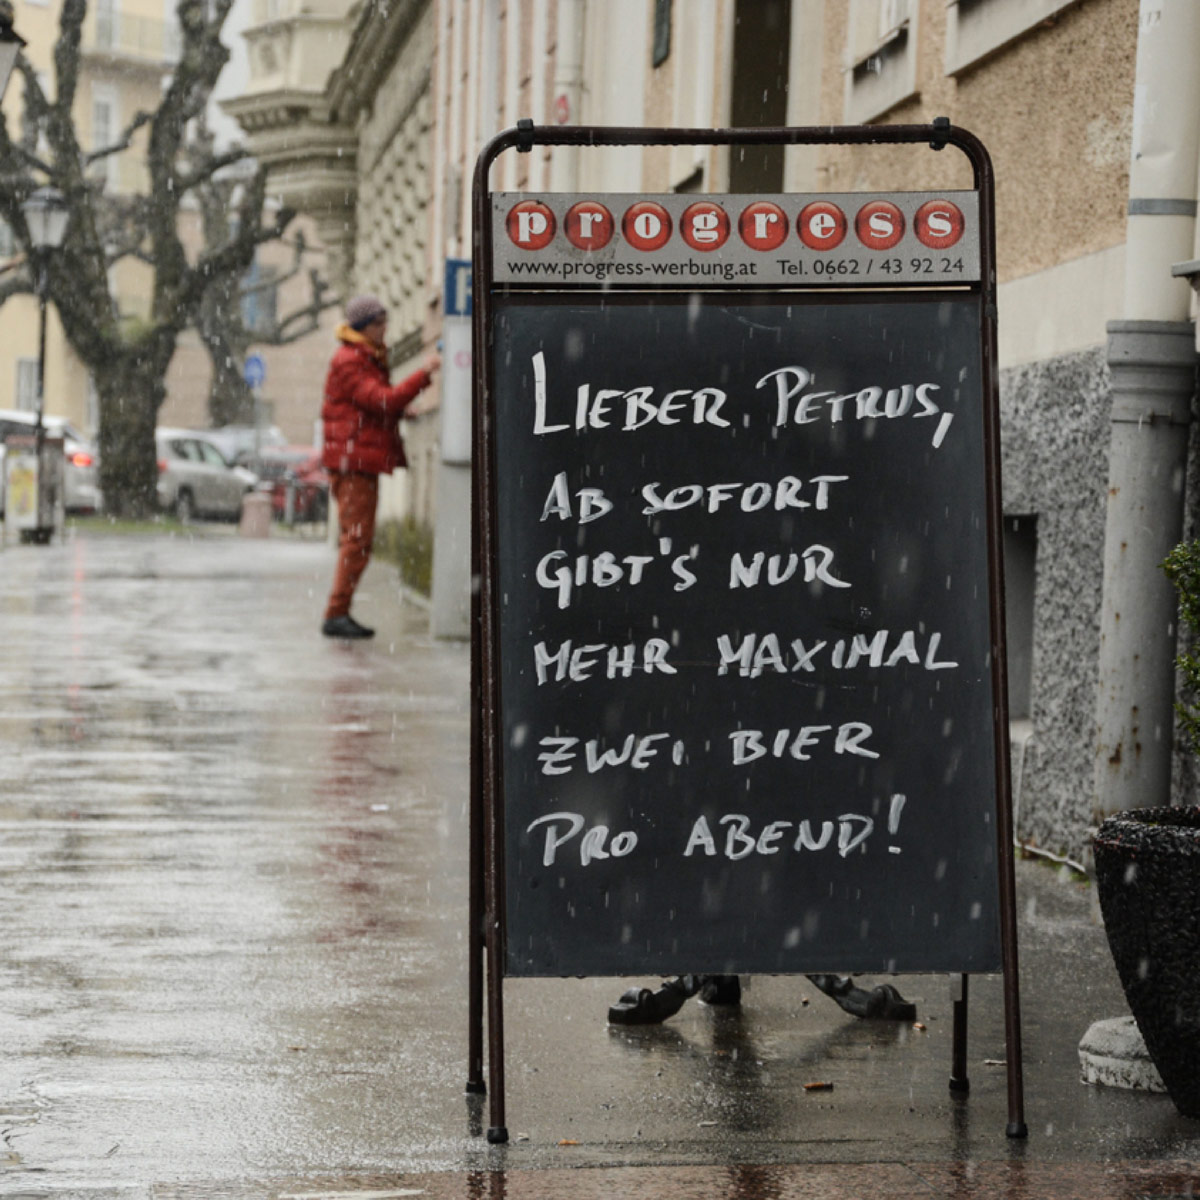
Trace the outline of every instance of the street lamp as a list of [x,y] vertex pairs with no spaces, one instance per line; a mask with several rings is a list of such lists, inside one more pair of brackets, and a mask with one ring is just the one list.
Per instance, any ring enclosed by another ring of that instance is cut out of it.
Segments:
[[36,260],[36,282],[39,305],[39,344],[36,401],[35,454],[37,465],[38,492],[37,505],[40,513],[43,468],[44,424],[44,388],[47,298],[47,253],[61,246],[66,232],[70,214],[65,197],[58,190],[45,185],[32,192],[21,205],[27,228],[30,245]]
[[54,249],[61,246],[68,223],[70,210],[63,194],[53,187],[44,186],[32,192],[22,204],[22,211],[25,218],[32,246],[38,249]]
[[0,0],[0,101],[2,99],[20,49],[26,44],[13,27],[13,7],[10,0]]
[[61,246],[69,219],[69,208],[61,192],[49,186],[44,186],[32,192],[21,205],[27,226],[31,248],[37,252],[37,291],[40,310],[38,375],[37,380],[37,426],[38,452],[40,456],[43,433],[45,352],[47,295],[46,253]]

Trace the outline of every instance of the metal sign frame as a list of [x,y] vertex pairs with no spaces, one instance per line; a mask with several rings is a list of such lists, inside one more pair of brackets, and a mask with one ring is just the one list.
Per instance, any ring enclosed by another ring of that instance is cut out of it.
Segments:
[[[952,145],[966,156],[972,167],[979,214],[979,282],[963,283],[966,291],[980,297],[980,330],[985,468],[996,793],[996,825],[1000,931],[1004,994],[1008,1110],[1007,1137],[1026,1138],[1023,1092],[1005,640],[999,431],[994,176],[990,158],[980,139],[940,117],[931,125],[709,129],[536,126],[527,119],[493,137],[477,158],[473,184],[474,373],[472,571],[478,583],[472,597],[470,834],[468,1094],[490,1093],[488,1142],[506,1143],[503,1004],[505,922],[500,720],[497,471],[493,406],[494,376],[491,353],[494,246],[489,169],[505,150],[531,151],[536,146],[649,146],[925,145],[938,152]],[[956,977],[950,1090],[961,1093],[969,1091],[966,1063],[968,975]],[[487,1078],[485,1082],[483,1036],[485,981],[488,1022]],[[912,280],[881,285],[919,293],[922,285]]]

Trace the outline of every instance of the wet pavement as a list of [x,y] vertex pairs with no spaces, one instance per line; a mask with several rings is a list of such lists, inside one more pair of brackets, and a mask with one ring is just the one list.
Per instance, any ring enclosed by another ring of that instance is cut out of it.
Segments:
[[1000,983],[972,979],[969,1097],[950,1096],[950,989],[945,977],[904,977],[895,982],[918,1005],[920,1028],[854,1021],[800,978],[754,979],[739,1012],[690,1005],[663,1027],[619,1031],[604,1024],[606,1006],[633,980],[516,980],[506,983],[509,1146],[487,1146],[485,1109],[462,1094],[466,1076],[466,931],[467,647],[430,638],[424,609],[401,596],[392,568],[371,565],[355,613],[380,631],[373,643],[331,643],[317,633],[333,557],[324,542],[279,538],[251,542],[224,530],[174,537],[76,533],[61,545],[0,550],[0,1196],[573,1198],[854,1196],[1165,1197],[1200,1195],[1200,1123],[1179,1118],[1166,1096],[1103,1090],[1079,1083],[1077,1043],[1093,1020],[1125,1011],[1118,982],[1086,891],[1040,863],[1018,864],[1028,1142],[1008,1141]]

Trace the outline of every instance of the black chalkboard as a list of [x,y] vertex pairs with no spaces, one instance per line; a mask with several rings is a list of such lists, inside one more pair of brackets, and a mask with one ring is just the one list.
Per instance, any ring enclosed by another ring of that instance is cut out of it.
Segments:
[[959,291],[917,295],[496,295],[492,330],[494,390],[506,973],[516,976],[696,972],[930,971],[987,972],[1001,968],[979,296]]

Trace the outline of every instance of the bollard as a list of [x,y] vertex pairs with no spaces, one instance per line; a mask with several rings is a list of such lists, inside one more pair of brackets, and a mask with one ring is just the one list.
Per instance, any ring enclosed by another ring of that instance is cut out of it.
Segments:
[[272,513],[272,502],[270,496],[260,492],[249,492],[243,497],[239,527],[239,532],[242,537],[264,538],[269,536]]

